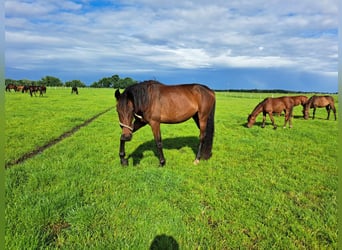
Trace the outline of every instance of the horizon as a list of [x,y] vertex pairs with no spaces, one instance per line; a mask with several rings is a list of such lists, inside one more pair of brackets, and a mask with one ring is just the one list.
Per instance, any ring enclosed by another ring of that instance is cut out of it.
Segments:
[[48,75],[57,77],[64,82],[77,79],[88,85],[103,78],[116,74],[122,78],[129,77],[138,81],[154,79],[167,84],[199,82],[205,84],[214,89],[288,89],[292,91],[317,92],[338,92],[338,0],[312,1],[269,2],[262,0],[252,1],[232,1],[228,2],[220,0],[172,2],[149,0],[109,1],[76,1],[62,0],[57,2],[41,0],[5,0],[5,77],[13,79],[39,79]]

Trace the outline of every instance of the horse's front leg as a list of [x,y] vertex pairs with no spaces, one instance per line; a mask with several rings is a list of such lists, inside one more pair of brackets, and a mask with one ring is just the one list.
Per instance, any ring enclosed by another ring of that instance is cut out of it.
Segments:
[[270,112],[268,113],[271,121],[274,129],[278,128],[277,127],[275,124],[274,119],[272,112]]
[[159,156],[160,166],[164,166],[166,162],[163,152],[162,143],[160,128],[160,123],[156,122],[151,122],[150,125],[151,126],[155,141],[157,148],[157,149]]
[[265,112],[263,112],[263,119],[261,127],[264,128],[265,126],[266,117],[267,113]]
[[124,140],[120,140],[120,153],[119,151],[120,161],[122,166],[126,166],[128,165],[128,161],[129,160],[125,159],[125,142]]

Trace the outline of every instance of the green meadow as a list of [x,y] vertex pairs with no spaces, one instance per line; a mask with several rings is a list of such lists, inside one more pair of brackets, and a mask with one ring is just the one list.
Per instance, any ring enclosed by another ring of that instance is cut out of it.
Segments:
[[[192,120],[179,124],[161,126],[166,166],[160,168],[155,144],[150,127],[146,126],[134,134],[132,140],[126,144],[126,153],[129,163],[129,167],[121,167],[119,157],[119,140],[121,132],[115,107],[114,89],[79,89],[79,95],[71,94],[70,88],[49,88],[43,97],[32,97],[28,94],[5,92],[5,161],[6,165],[5,176],[5,249],[152,249],[263,249],[337,249],[337,196],[338,176],[337,157],[338,145],[337,140],[338,126],[332,115],[328,121],[325,108],[317,109],[315,119],[303,120],[301,106],[294,107],[293,128],[283,129],[284,115],[274,117],[279,129],[274,130],[268,116],[265,128],[261,128],[262,114],[258,116],[256,124],[251,128],[246,127],[247,117],[258,103],[268,96],[281,96],[279,94],[216,92],[215,133],[212,158],[197,165],[192,164],[197,151],[199,131]],[[54,140],[77,126],[78,130],[30,158],[15,165],[20,157]],[[92,117],[91,123],[83,124]],[[337,96],[334,96],[338,110]]]

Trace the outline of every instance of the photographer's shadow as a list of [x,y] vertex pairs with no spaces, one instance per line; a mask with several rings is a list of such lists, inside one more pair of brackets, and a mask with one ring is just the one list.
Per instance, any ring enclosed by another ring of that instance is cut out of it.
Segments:
[[179,250],[179,245],[177,241],[171,236],[170,236],[163,234],[161,235],[157,235],[152,242],[150,248],[148,249],[153,250]]
[[[199,142],[199,138],[194,136],[189,136],[187,137],[182,137],[170,138],[162,139],[163,149],[178,149],[178,150],[184,147],[188,147],[191,148],[194,154],[194,158],[196,156],[198,149]],[[128,157],[133,159],[133,166],[138,165],[142,159],[145,151],[150,151],[152,150],[154,154],[158,159],[159,155],[157,151],[155,140],[154,139],[143,143],[136,148],[135,151],[131,153]]]

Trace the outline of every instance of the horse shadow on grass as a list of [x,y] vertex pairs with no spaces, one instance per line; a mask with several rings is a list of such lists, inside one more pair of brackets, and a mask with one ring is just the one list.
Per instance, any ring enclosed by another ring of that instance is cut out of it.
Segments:
[[[179,150],[183,148],[184,147],[189,147],[194,153],[194,159],[196,155],[198,150],[199,142],[199,138],[195,136],[189,136],[187,137],[179,137],[162,139],[163,149],[175,149]],[[128,157],[133,159],[133,166],[140,164],[140,162],[143,158],[144,156],[143,155],[145,151],[153,151],[154,155],[158,158],[159,158],[155,141],[154,140],[154,139],[143,143],[136,148]]]

